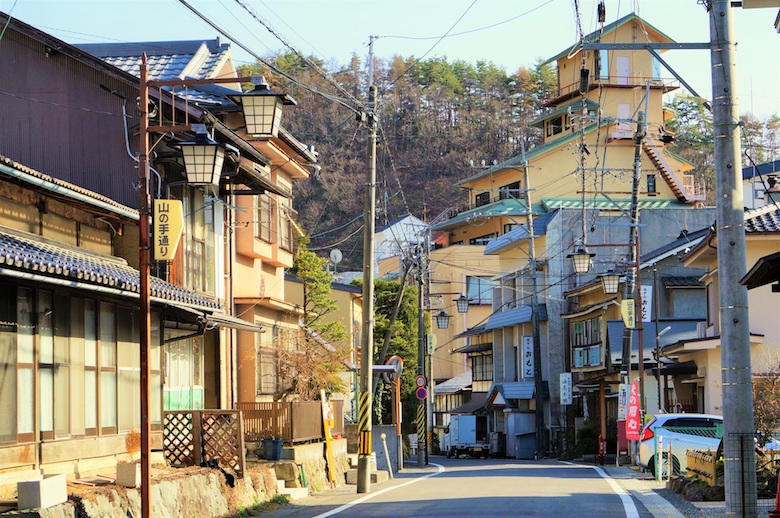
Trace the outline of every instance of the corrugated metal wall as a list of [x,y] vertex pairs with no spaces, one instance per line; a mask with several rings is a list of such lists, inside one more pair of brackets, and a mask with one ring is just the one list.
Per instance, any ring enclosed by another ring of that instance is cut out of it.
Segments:
[[52,52],[42,43],[13,30],[10,26],[0,43],[0,154],[41,172],[89,189],[132,207],[137,207],[137,193],[133,186],[138,181],[135,163],[126,152],[122,112],[122,99],[102,89],[101,85],[122,93],[127,99],[130,128],[131,150],[136,151],[138,136],[133,137],[132,130],[137,126],[136,87],[113,78],[56,50]]

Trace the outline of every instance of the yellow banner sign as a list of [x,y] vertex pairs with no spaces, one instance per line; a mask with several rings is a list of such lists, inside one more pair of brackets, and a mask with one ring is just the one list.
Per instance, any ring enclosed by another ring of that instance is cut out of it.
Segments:
[[183,215],[182,202],[178,200],[154,200],[153,211],[153,254],[154,260],[161,261],[168,261],[173,259],[176,253],[182,233],[183,223]]
[[621,304],[621,314],[625,327],[629,329],[634,329],[635,327],[636,316],[635,315],[635,302],[632,298],[627,300],[623,300]]

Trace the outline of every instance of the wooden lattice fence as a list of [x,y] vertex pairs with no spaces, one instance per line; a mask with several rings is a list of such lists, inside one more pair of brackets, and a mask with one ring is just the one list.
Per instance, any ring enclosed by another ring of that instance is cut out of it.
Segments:
[[239,410],[183,410],[179,411],[165,411],[163,425],[163,451],[167,462],[174,467],[198,466],[205,462],[216,461],[220,466],[231,470],[243,478],[245,471],[245,465],[243,419]]

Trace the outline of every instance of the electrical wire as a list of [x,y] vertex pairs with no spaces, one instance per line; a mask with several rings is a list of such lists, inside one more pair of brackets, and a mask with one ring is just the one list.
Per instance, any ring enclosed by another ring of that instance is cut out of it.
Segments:
[[476,4],[477,0],[474,0],[469,6],[460,16],[445,34],[438,38],[438,39],[429,50],[424,53],[421,57],[417,59],[405,70],[401,74],[391,81],[384,88],[381,93],[383,93],[409,72],[423,59],[450,33],[472,8]]

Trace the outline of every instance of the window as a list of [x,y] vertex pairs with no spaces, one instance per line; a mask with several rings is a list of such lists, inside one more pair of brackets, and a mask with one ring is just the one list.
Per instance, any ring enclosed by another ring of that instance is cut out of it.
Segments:
[[499,188],[499,197],[501,200],[509,198],[510,199],[519,199],[521,195],[520,184],[521,182],[518,181],[505,185]]
[[493,238],[497,237],[496,233],[492,233],[472,238],[468,241],[470,245],[485,245]]
[[258,395],[272,395],[276,393],[277,378],[278,374],[276,352],[274,348],[274,335],[276,331],[276,327],[274,327],[271,332],[260,333],[256,333],[257,346],[257,381],[256,386]]
[[212,203],[206,201],[202,191],[195,189],[187,189],[183,201],[185,220],[183,233],[184,253],[183,257],[184,281],[184,287],[197,291],[213,294],[215,293],[215,287],[214,224],[214,212]]
[[472,377],[473,381],[493,381],[493,354],[476,354],[471,357],[472,363]]
[[287,198],[281,198],[279,214],[279,247],[289,252],[293,252],[292,239],[292,223],[293,211],[290,205],[290,200]]
[[276,201],[267,194],[259,195],[254,197],[255,209],[254,226],[255,230],[254,234],[257,238],[269,243],[275,243],[277,234],[277,220],[276,216],[277,210],[277,206]]
[[466,283],[467,285],[467,296],[470,300],[470,305],[488,305],[492,304],[492,294],[493,288],[498,287],[498,281],[492,281],[486,278],[474,277],[467,277]]
[[603,365],[602,352],[603,350],[600,329],[601,316],[585,320],[573,322],[571,324],[572,361],[575,368],[596,367]]
[[[76,436],[107,434],[140,427],[140,383],[139,320],[138,310],[120,307],[110,303],[70,296],[64,292],[26,288],[5,284],[0,289],[0,412],[7,416],[16,414],[16,419],[0,419],[0,443],[29,442],[33,440],[34,412],[36,405],[33,399],[36,387],[40,437],[45,440]],[[160,403],[161,397],[159,315],[153,313],[150,367],[151,421],[159,426],[161,419]],[[33,357],[37,334],[38,357]],[[37,377],[33,368],[34,358],[37,363]]]
[[547,122],[547,136],[557,135],[563,131],[563,116],[558,116],[558,117],[551,119]]
[[100,421],[99,425],[104,433],[117,433],[117,384],[116,325],[116,310],[114,305],[100,302],[99,307],[99,361]]
[[600,79],[609,79],[609,56],[607,50],[600,50],[597,58],[599,63],[598,70],[598,74]]
[[480,193],[475,195],[475,206],[478,207],[486,205],[490,203],[490,193],[488,192],[483,192],[485,193]]
[[648,174],[647,177],[647,191],[648,195],[653,195],[657,194],[656,185],[656,175],[654,174]]
[[505,234],[509,232],[515,228],[519,227],[521,225],[514,223],[510,223],[508,224],[504,224],[503,227],[503,233]]
[[163,409],[168,410],[193,409],[203,409],[203,393],[202,377],[203,367],[202,344],[203,339],[200,335],[192,338],[185,338],[170,342],[165,345],[165,355],[166,359],[165,372],[166,376],[163,397]]

